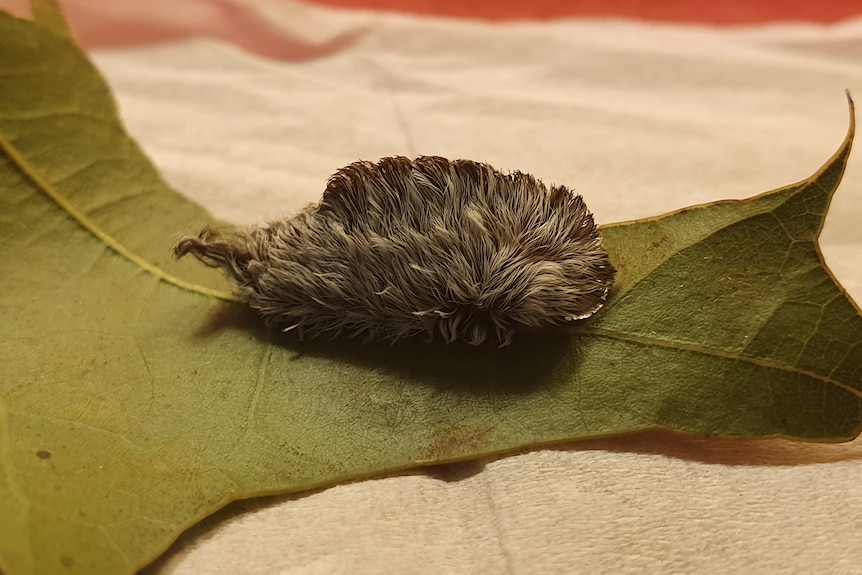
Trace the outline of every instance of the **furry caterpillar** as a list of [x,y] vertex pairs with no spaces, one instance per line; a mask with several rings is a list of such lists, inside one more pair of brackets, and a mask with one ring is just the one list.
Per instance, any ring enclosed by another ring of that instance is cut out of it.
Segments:
[[563,186],[549,187],[525,173],[503,174],[485,163],[428,156],[412,160],[402,157],[382,158],[378,163],[356,162],[331,175],[320,203],[308,207],[294,217],[223,234],[207,227],[196,237],[184,236],[174,249],[177,257],[192,253],[209,266],[221,267],[238,282],[237,295],[263,316],[267,325],[305,337],[362,336],[391,342],[420,334],[449,343],[459,339],[478,346],[491,336],[501,345],[509,345],[518,327],[538,328],[554,326],[591,316],[604,304],[615,273],[592,217],[581,197]]

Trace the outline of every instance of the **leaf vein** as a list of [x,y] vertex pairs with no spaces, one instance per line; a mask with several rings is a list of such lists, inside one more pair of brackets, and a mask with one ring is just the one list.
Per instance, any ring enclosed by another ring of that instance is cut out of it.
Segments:
[[0,134],[0,148],[30,181],[80,225],[86,230],[118,254],[135,264],[160,280],[182,289],[225,301],[235,303],[240,301],[237,297],[227,293],[192,283],[167,273],[163,270],[140,256],[130,251],[115,238],[109,235],[78,209],[36,171],[23,156],[4,136]]
[[759,358],[721,350],[707,348],[700,345],[684,342],[665,340],[643,336],[628,334],[600,328],[586,328],[581,333],[585,335],[589,335],[655,347],[693,352],[729,360],[745,362],[761,367],[805,376],[842,389],[862,398],[862,391],[835,380],[831,377],[807,370],[785,365]]

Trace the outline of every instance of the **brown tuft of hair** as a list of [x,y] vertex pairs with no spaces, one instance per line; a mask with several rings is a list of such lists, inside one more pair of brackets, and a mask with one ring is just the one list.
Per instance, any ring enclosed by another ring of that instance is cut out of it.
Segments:
[[274,221],[263,227],[237,229],[224,234],[207,227],[197,237],[184,236],[174,250],[177,257],[191,253],[208,265],[224,268],[237,282],[237,295],[262,315],[268,325],[306,337],[356,336],[388,342],[419,335],[449,343],[459,339],[477,345],[490,338],[506,346],[520,327],[539,328],[557,326],[592,315],[604,304],[615,273],[592,216],[580,196],[560,185],[548,188],[533,176],[518,172],[504,174],[483,163],[427,156],[418,158],[388,157],[376,163],[358,161],[336,172],[328,182],[321,202],[286,220]]

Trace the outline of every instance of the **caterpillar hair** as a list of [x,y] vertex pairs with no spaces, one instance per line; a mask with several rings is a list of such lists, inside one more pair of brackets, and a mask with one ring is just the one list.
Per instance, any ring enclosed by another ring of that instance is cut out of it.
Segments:
[[388,157],[376,163],[358,161],[336,172],[328,182],[321,201],[288,219],[275,221],[261,227],[241,228],[224,233],[207,227],[197,236],[183,236],[174,249],[177,257],[192,253],[207,265],[222,268],[237,281],[236,294],[262,315],[267,325],[305,337],[355,336],[392,342],[419,334],[449,343],[460,339],[477,346],[490,337],[507,346],[518,328],[546,328],[589,317],[603,305],[616,274],[593,219],[580,196],[562,186],[547,187],[535,177],[517,171],[506,175],[483,163],[427,156],[418,158]]

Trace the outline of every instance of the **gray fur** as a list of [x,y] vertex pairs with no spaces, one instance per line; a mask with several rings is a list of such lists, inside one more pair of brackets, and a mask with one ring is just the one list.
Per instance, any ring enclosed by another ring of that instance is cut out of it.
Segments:
[[182,237],[175,250],[177,258],[190,252],[209,265],[222,267],[238,281],[237,294],[264,317],[268,325],[306,337],[349,335],[391,341],[420,334],[449,343],[459,339],[478,346],[491,334],[504,346],[510,343],[517,327],[542,328],[589,317],[603,305],[615,273],[591,215],[580,197],[561,185],[547,188],[532,176],[518,172],[505,175],[482,163],[433,157],[389,157],[375,163],[355,162],[330,177],[320,205],[310,206],[292,218],[225,234],[207,228],[197,237]]

